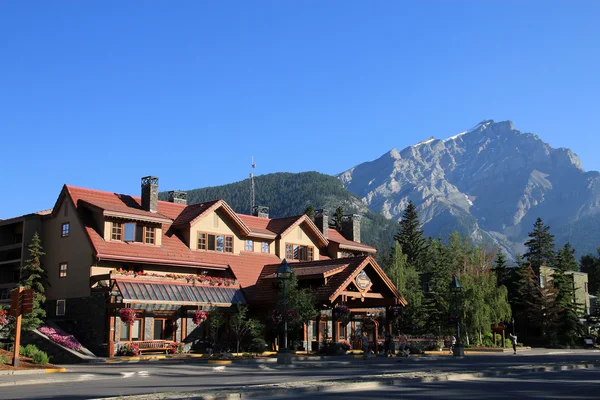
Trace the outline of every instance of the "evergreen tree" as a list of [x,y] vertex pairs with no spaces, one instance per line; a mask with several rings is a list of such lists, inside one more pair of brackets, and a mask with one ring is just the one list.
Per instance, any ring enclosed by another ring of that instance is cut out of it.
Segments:
[[530,264],[535,274],[539,276],[541,267],[546,266],[551,267],[554,263],[555,259],[554,240],[554,236],[549,233],[550,227],[545,225],[539,217],[538,217],[534,225],[534,230],[527,235],[531,238],[524,245],[529,249],[524,255],[524,257]]
[[415,205],[410,200],[399,223],[400,227],[398,232],[394,238],[401,247],[403,252],[407,257],[407,262],[419,272],[423,271],[424,267],[424,259],[426,252],[426,240],[418,216]]
[[38,233],[36,232],[33,237],[31,242],[28,247],[29,253],[29,257],[22,269],[21,279],[19,285],[24,287],[24,289],[34,289],[33,309],[32,313],[23,315],[22,320],[22,329],[27,331],[35,329],[44,322],[42,320],[46,315],[44,304],[46,299],[45,294],[45,289],[47,285],[47,274],[41,264],[41,258],[44,254]]
[[333,218],[333,222],[336,230],[341,232],[342,228],[342,221],[344,213],[344,210],[342,206],[338,206],[334,214]]
[[535,340],[540,338],[542,332],[541,327],[541,321],[538,321],[539,317],[543,315],[542,308],[542,291],[538,277],[529,263],[526,262],[518,268],[517,295],[513,301],[514,305],[513,310],[515,315],[516,325],[521,336],[530,340]]
[[304,213],[306,215],[314,222],[315,218],[315,210],[311,203],[309,204],[305,210]]
[[508,287],[511,276],[511,273],[507,265],[506,259],[504,254],[500,249],[496,255],[495,261],[494,272],[496,276],[497,282],[497,286],[504,286]]
[[568,241],[561,250],[559,248],[557,255],[557,267],[563,271],[578,271],[579,269],[578,264],[575,257],[575,249],[571,247],[570,243]]
[[595,295],[600,295],[600,246],[597,250],[598,255],[588,254],[581,257],[580,262],[580,271],[588,274],[588,285],[589,293]]
[[390,257],[388,263],[384,265],[384,269],[387,275],[395,285],[401,295],[406,299],[408,304],[405,308],[403,313],[395,322],[396,328],[401,331],[405,331],[409,330],[413,332],[423,325],[423,313],[421,309],[423,296],[423,293],[419,276],[416,270],[406,262],[407,256],[403,253],[400,245],[396,244],[393,249]]

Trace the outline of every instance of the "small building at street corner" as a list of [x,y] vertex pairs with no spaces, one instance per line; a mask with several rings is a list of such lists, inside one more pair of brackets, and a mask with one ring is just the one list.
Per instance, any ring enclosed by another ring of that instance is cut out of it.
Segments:
[[[47,316],[97,355],[112,356],[127,342],[147,343],[169,341],[198,343],[206,339],[206,323],[195,325],[193,316],[199,310],[222,310],[227,320],[234,304],[248,304],[254,315],[262,315],[279,301],[281,294],[275,272],[284,258],[288,261],[301,287],[310,288],[315,296],[320,314],[304,325],[304,339],[315,350],[326,341],[352,340],[361,329],[367,332],[372,341],[377,341],[379,316],[407,304],[373,257],[376,249],[360,242],[360,215],[344,215],[341,232],[330,228],[327,211],[319,210],[313,220],[305,215],[269,219],[268,207],[255,207],[252,215],[236,213],[223,199],[188,206],[185,192],[169,191],[168,201],[158,201],[158,177],[142,177],[140,197],[64,185],[52,210],[0,221],[0,303],[8,304],[9,292],[18,282],[21,268],[28,256],[26,249],[34,233],[39,233],[44,251],[43,265],[48,275]],[[351,310],[351,317],[337,321],[332,309],[341,303]],[[127,308],[135,311],[135,323],[124,323],[120,318],[120,310]]]

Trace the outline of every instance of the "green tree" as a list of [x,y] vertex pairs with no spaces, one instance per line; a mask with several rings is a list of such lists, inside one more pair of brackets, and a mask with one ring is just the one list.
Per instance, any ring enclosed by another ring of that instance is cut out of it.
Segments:
[[598,247],[596,256],[592,254],[588,254],[581,257],[580,262],[580,271],[588,274],[588,283],[589,293],[596,295],[600,295],[600,247]]
[[239,304],[236,304],[236,311],[230,319],[230,326],[232,330],[236,336],[236,351],[239,355],[240,351],[240,346],[243,339],[249,334],[256,330],[259,325],[258,321],[252,319],[248,319],[247,315],[248,313],[248,306]]
[[504,253],[500,249],[496,255],[494,269],[493,269],[497,279],[497,286],[501,286],[503,285],[508,287],[508,284],[511,278],[511,273],[508,267]]
[[399,223],[399,229],[394,238],[397,243],[401,246],[403,252],[407,257],[407,262],[419,272],[423,271],[424,265],[424,259],[426,252],[426,241],[416,208],[410,200]]
[[333,218],[333,222],[336,230],[341,232],[342,228],[342,221],[344,213],[344,210],[342,206],[338,206],[334,214]]
[[23,315],[22,320],[22,329],[28,331],[35,329],[44,322],[42,319],[46,317],[46,313],[43,307],[46,299],[45,294],[45,289],[47,285],[47,274],[41,264],[41,257],[45,254],[41,245],[41,241],[37,232],[36,232],[33,237],[31,242],[28,247],[29,253],[29,258],[22,268],[21,279],[19,285],[27,290],[32,288],[34,292],[33,307],[33,313]]
[[224,316],[219,310],[215,308],[209,312],[208,319],[209,336],[211,340],[212,344],[212,351],[216,352],[218,342],[219,338],[219,331],[224,322]]
[[315,215],[315,210],[311,203],[309,204],[306,209],[305,209],[303,214],[307,215],[314,223]]
[[534,225],[534,230],[528,234],[530,239],[524,243],[528,250],[524,255],[525,260],[529,262],[535,274],[539,276],[541,267],[546,266],[550,267],[554,265],[555,260],[554,237],[549,231],[550,227],[544,224],[542,220],[538,217]]
[[403,313],[395,322],[396,328],[402,331],[409,329],[413,331],[423,325],[423,313],[421,309],[422,304],[423,294],[419,276],[415,268],[407,263],[407,256],[403,254],[401,245],[396,243],[393,249],[390,257],[388,263],[384,265],[384,269],[387,275],[395,285],[401,295],[406,299],[408,304],[405,308]]
[[563,248],[559,249],[557,253],[557,257],[556,261],[557,267],[563,271],[578,271],[579,267],[575,257],[575,249],[571,247],[571,245],[568,241]]

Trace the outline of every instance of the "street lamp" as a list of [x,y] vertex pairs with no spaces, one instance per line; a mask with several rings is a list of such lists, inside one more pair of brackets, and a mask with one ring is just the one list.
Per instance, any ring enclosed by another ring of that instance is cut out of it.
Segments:
[[293,273],[289,265],[285,259],[281,263],[279,267],[276,272],[276,276],[278,280],[283,282],[283,313],[284,329],[283,348],[279,349],[277,362],[280,364],[291,364],[291,354],[288,349],[287,334],[288,334],[287,317],[287,281],[292,278]]
[[462,345],[460,334],[460,326],[459,303],[459,295],[462,290],[462,288],[456,276],[454,274],[450,283],[450,291],[455,294],[456,304],[456,329],[457,331],[456,344],[454,348],[454,356],[464,356],[464,349]]

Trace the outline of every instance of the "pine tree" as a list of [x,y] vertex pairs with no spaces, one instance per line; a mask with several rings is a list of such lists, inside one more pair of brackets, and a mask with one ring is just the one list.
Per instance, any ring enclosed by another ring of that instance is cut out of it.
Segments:
[[580,262],[580,271],[588,274],[588,283],[589,293],[595,295],[600,295],[600,247],[598,247],[597,252],[598,255],[588,254],[581,257]]
[[571,247],[570,243],[568,241],[561,250],[559,248],[557,255],[557,263],[557,267],[564,271],[578,271],[579,267],[575,257],[575,249]]
[[545,225],[539,217],[538,217],[534,225],[534,230],[527,235],[531,238],[524,244],[528,248],[528,252],[524,254],[524,258],[529,262],[535,273],[535,274],[539,276],[541,267],[554,265],[555,258],[554,241],[554,235],[549,233],[550,227]]
[[306,215],[314,222],[315,216],[315,210],[312,204],[309,204],[305,210],[304,213]]
[[47,285],[47,274],[41,264],[41,258],[44,254],[38,233],[36,232],[33,237],[31,242],[28,247],[29,253],[29,257],[22,269],[21,279],[19,285],[24,287],[24,289],[34,289],[33,312],[22,316],[22,329],[27,331],[35,329],[44,322],[42,320],[46,315],[43,305],[46,299],[45,294],[45,289]]
[[336,210],[333,217],[333,222],[336,230],[341,232],[342,228],[342,221],[344,213],[344,210],[342,206],[338,206]]
[[497,286],[505,285],[507,288],[510,280],[511,273],[507,265],[505,256],[502,251],[498,251],[496,255],[495,262],[494,271],[496,276],[497,282]]
[[518,268],[517,277],[518,275],[517,288],[517,298],[513,300],[513,311],[518,329],[523,337],[534,340],[540,337],[542,332],[541,323],[538,318],[543,315],[542,310],[542,291],[538,277],[529,263],[525,263]]
[[401,247],[403,252],[407,257],[407,262],[417,270],[417,271],[422,272],[425,264],[424,259],[426,252],[426,240],[418,216],[415,205],[410,200],[399,223],[400,227],[398,232],[394,238]]

